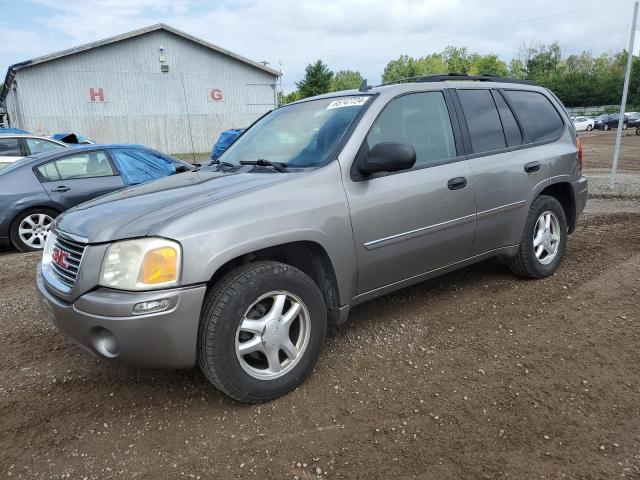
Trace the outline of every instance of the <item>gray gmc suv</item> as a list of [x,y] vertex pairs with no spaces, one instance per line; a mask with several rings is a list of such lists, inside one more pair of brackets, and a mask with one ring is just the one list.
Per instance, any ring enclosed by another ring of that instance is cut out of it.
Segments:
[[276,109],[259,119],[212,165],[110,194],[72,209],[55,219],[35,279],[45,310],[63,333],[97,356],[130,365],[164,368],[190,368],[197,364],[216,387],[239,401],[256,402],[273,399],[296,387],[311,372],[320,353],[328,324],[342,324],[353,306],[401,288],[490,257],[503,256],[515,274],[529,279],[553,275],[562,260],[568,236],[575,228],[587,199],[587,180],[582,174],[582,151],[574,129],[560,101],[549,90],[506,78],[446,76],[420,77],[382,86],[315,97]]

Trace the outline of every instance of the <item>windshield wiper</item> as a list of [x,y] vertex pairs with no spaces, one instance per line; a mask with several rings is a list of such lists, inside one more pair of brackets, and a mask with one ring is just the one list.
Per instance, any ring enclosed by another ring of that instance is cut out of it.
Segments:
[[283,173],[287,173],[286,163],[271,162],[271,161],[264,159],[259,159],[254,161],[240,161],[240,165],[253,165],[265,167],[272,167],[277,171]]
[[223,171],[225,171],[223,167],[226,167],[231,169],[235,169],[236,167],[237,166],[229,162],[220,161],[219,159],[214,159],[216,160],[213,160],[208,164],[209,166],[216,165],[218,166],[218,170]]

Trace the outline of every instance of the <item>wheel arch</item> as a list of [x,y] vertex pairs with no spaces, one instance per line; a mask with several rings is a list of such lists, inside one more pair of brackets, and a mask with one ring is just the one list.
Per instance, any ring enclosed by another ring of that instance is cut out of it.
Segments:
[[9,224],[11,229],[14,224],[20,215],[30,210],[40,209],[46,209],[55,211],[59,215],[63,212],[54,206],[49,204],[43,203],[42,204],[38,203],[39,204],[30,205],[22,207],[22,208],[14,213]]
[[575,229],[577,221],[575,195],[572,187],[570,183],[566,181],[560,181],[549,185],[540,191],[536,196],[545,195],[550,196],[556,199],[561,205],[565,213],[568,229],[568,233],[571,234]]
[[326,249],[319,242],[308,240],[298,240],[273,245],[239,254],[228,260],[217,268],[207,283],[211,287],[229,272],[243,265],[254,262],[268,260],[284,263],[299,269],[310,277],[321,290],[326,304],[330,322],[334,324],[340,323],[339,308],[341,304],[341,297],[337,274],[330,256]]

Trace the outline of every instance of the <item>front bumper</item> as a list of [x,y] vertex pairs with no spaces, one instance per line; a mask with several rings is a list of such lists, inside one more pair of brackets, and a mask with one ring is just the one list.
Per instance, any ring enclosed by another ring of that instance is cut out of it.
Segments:
[[[37,264],[36,283],[43,308],[56,326],[67,336],[93,354],[105,359],[132,366],[155,368],[192,368],[196,362],[197,338],[200,313],[206,289],[205,285],[147,292],[125,292],[102,288],[84,294],[71,303],[62,300],[49,291],[42,276],[41,264]],[[161,312],[139,315],[132,315],[133,307],[136,303],[167,298],[170,302],[168,308]]]

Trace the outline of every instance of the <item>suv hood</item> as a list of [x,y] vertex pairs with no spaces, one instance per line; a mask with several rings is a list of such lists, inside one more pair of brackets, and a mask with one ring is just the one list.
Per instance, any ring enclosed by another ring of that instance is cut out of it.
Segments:
[[97,243],[142,236],[146,235],[153,227],[172,218],[204,205],[220,201],[225,198],[281,181],[289,178],[291,174],[281,173],[227,173],[210,170],[200,170],[166,177],[152,182],[112,193],[84,203],[65,212],[56,219],[55,228],[87,239],[89,243]]

